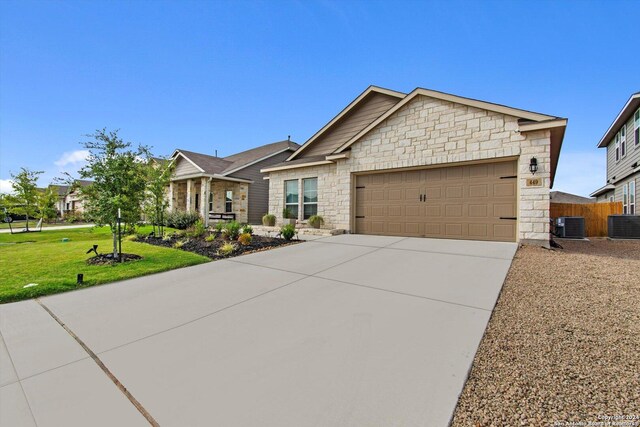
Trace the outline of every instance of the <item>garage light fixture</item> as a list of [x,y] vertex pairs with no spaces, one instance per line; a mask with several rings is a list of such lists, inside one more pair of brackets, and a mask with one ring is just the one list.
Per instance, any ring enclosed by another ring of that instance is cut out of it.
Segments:
[[538,171],[538,165],[537,158],[533,157],[532,157],[530,161],[530,163],[529,168],[531,173],[534,174]]

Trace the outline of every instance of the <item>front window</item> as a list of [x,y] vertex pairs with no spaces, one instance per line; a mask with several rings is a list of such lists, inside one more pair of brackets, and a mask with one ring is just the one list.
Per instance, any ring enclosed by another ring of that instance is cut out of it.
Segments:
[[628,198],[628,184],[624,184],[622,187],[623,191],[623,214],[627,214],[629,213]]
[[640,145],[640,109],[639,109],[635,112],[634,119],[634,140],[635,145]]
[[233,194],[232,190],[226,190],[225,193],[225,213],[229,213],[233,212]]
[[209,212],[213,212],[213,193],[209,193],[209,201],[208,199]]
[[199,208],[199,195],[197,192],[195,195],[195,209],[198,210]]
[[620,139],[621,153],[621,157],[624,157],[626,154],[626,124],[621,128],[620,133]]
[[298,218],[298,207],[299,199],[298,180],[290,180],[285,182],[285,209],[288,209],[292,218]]
[[306,179],[303,179],[303,219],[307,219],[314,215],[317,215],[317,204],[318,200],[317,195],[317,178],[310,178]]
[[635,210],[636,202],[636,183],[634,179],[633,181],[629,182],[629,213],[633,215],[636,213],[636,208]]

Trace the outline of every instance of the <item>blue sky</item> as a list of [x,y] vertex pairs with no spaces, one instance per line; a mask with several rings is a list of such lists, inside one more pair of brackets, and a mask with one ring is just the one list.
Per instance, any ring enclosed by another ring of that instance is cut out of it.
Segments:
[[585,194],[604,184],[604,152],[595,146],[630,95],[640,90],[639,24],[640,1],[557,1],[541,2],[479,1],[388,1],[266,1],[262,2],[184,1],[76,1],[36,2],[3,0],[0,5],[0,190],[5,190],[11,173],[23,166],[46,172],[39,184],[44,185],[64,170],[74,172],[82,163],[79,141],[97,128],[119,129],[123,139],[152,146],[156,154],[167,155],[175,148],[225,155],[291,136],[296,142],[304,142],[370,84],[407,92],[418,86],[570,118],[554,189]]

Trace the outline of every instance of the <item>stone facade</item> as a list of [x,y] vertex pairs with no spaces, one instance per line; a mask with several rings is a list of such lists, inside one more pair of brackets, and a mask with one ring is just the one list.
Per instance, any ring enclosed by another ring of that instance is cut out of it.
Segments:
[[[195,200],[195,195],[198,194],[198,199],[199,205],[197,210],[208,225],[208,212],[212,211],[217,213],[221,213],[225,212],[225,193],[227,189],[233,191],[233,203],[232,207],[233,211],[236,215],[236,219],[240,222],[246,223],[248,219],[248,189],[249,184],[229,181],[213,180],[211,181],[207,178],[193,178],[195,179],[179,180],[173,181],[169,191],[169,197],[171,201],[171,209],[196,211]],[[212,194],[212,209],[210,209],[209,202],[209,194]]]
[[[547,242],[549,235],[549,198],[551,159],[550,130],[541,130],[524,133],[519,132],[518,118],[494,112],[423,96],[418,96],[352,145],[350,158],[338,160],[335,164],[270,172],[270,190],[269,211],[280,218],[284,202],[284,180],[318,177],[318,214],[324,217],[325,227],[351,230],[352,216],[353,173],[360,172],[434,165],[440,165],[505,158],[518,159],[518,239],[522,242]],[[526,180],[532,177],[529,167],[530,157],[536,157],[538,161],[538,171],[534,177],[542,179],[542,187],[527,187]]]

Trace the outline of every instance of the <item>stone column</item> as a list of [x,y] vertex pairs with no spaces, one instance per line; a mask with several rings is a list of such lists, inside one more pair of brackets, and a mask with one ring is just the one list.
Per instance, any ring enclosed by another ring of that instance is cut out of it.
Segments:
[[173,197],[174,185],[173,181],[170,181],[169,185],[168,198],[168,207],[169,211],[172,211],[173,209]]
[[200,185],[200,213],[206,226],[208,224],[208,216],[207,211],[208,197],[207,184],[208,178],[202,177]]
[[192,195],[191,197],[192,188],[193,182],[192,184],[192,179],[188,179],[187,181],[186,210],[188,212],[192,210]]

